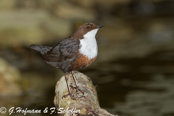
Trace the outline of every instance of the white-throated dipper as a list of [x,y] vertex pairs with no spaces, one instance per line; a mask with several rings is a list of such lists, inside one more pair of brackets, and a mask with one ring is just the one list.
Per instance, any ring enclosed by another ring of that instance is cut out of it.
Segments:
[[72,94],[68,83],[68,78],[67,74],[71,72],[72,75],[76,85],[76,90],[79,90],[75,76],[73,75],[73,71],[75,70],[79,70],[83,69],[93,63],[97,56],[98,52],[97,42],[95,36],[98,30],[104,26],[105,25],[97,25],[93,23],[85,23],[78,28],[76,32],[75,32],[69,37],[63,40],[54,46],[52,47],[48,46],[36,45],[31,45],[30,48],[35,50],[39,52],[43,55],[43,59],[49,64],[54,67],[59,68],[65,73],[65,78],[70,97],[72,98]]

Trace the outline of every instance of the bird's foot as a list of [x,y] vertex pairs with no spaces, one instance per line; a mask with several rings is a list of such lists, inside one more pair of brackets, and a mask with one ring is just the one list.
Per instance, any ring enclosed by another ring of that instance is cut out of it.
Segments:
[[[62,98],[66,98],[66,97],[70,96],[72,100],[75,100],[75,97],[85,97],[84,94],[83,90],[82,90],[78,87],[79,86],[75,87],[71,85],[70,86],[71,88],[76,90],[76,94],[69,93],[63,96]],[[80,96],[76,95],[80,92],[84,95]]]
[[[84,91],[79,88],[78,86],[74,87],[71,85],[71,89],[72,88],[76,90],[76,93],[81,92],[83,95],[81,96],[77,96],[80,97],[85,97],[84,94]],[[78,94],[76,94],[76,95],[77,95]]]
[[63,96],[61,97],[63,98],[67,98],[65,97],[70,96],[72,100],[75,100],[75,98],[74,94],[69,93]]

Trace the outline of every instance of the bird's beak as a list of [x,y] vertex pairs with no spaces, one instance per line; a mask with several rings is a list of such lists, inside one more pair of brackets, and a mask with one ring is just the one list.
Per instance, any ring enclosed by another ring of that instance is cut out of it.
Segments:
[[106,25],[98,25],[97,28],[99,29],[105,26]]

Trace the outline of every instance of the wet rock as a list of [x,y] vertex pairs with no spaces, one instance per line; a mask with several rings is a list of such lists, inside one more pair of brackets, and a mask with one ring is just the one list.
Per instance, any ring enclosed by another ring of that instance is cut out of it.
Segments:
[[96,2],[97,4],[102,5],[109,6],[114,4],[118,4],[123,3],[121,4],[125,3],[128,3],[132,0],[108,0],[107,2],[104,0],[96,0]]
[[39,7],[39,1],[31,0],[24,1],[22,0],[15,0],[16,4],[16,7],[19,8],[24,8],[31,9]]
[[0,24],[0,36],[1,40],[6,40],[4,41],[0,41],[0,45],[3,46],[12,46],[19,45],[24,44],[22,45],[27,45],[35,43],[35,44],[39,43],[39,44],[52,41],[55,39],[65,37],[71,32],[71,26],[69,22],[65,20],[59,19],[55,19],[50,16],[46,11],[40,11],[24,10],[21,10],[17,11],[1,11],[0,14],[0,22],[4,22]]
[[20,81],[21,77],[19,71],[15,68],[9,65],[6,61],[1,58],[0,59],[0,89],[1,93],[0,91],[0,96],[13,96],[20,95],[22,91],[20,85]]
[[96,3],[96,1],[92,0],[72,0],[74,3],[80,6],[88,8],[92,8]]
[[95,14],[94,10],[85,8],[78,6],[76,6],[66,2],[60,2],[55,8],[55,14],[60,17],[63,18],[68,19],[72,19],[85,20],[89,20],[91,21],[95,19],[96,17],[95,18]]
[[15,0],[8,0],[10,1],[5,0],[1,0],[0,3],[0,9],[2,10],[4,10],[9,9],[7,10],[12,9],[15,7]]
[[[105,110],[101,108],[100,109],[99,102],[97,97],[97,93],[93,84],[89,77],[88,77],[82,73],[78,72],[75,72],[74,75],[76,76],[77,82],[81,82],[77,84],[80,89],[78,93],[75,89],[74,87],[72,90],[70,86],[71,93],[73,94],[71,98],[69,95],[67,97],[68,88],[67,90],[65,78],[64,76],[60,78],[56,85],[55,92],[54,103],[56,107],[57,105],[57,109],[59,112],[59,108],[68,109],[66,108],[70,109],[76,107],[76,109],[79,111],[75,113],[75,115],[71,112],[65,112],[60,115],[63,116],[70,116],[71,114],[71,113],[75,116],[76,114],[79,115],[90,116],[88,115],[99,116],[117,116],[112,114],[111,114]],[[73,85],[74,81],[72,77],[70,79],[70,75],[66,75],[68,76],[68,82],[72,84],[69,85],[71,86],[75,86]]]

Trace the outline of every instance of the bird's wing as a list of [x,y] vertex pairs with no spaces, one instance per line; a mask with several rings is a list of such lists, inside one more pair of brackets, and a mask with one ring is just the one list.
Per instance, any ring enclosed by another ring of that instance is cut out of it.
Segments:
[[75,60],[76,59],[79,47],[79,40],[76,40],[71,38],[67,38],[65,39],[59,43],[49,51],[45,54],[44,53],[44,58],[46,62],[54,67],[59,68],[65,72],[68,72],[73,69],[70,68],[72,68],[72,64]]
[[78,53],[79,45],[79,40],[75,40],[71,38],[69,39],[70,38],[66,39],[60,43],[60,48],[59,49],[60,53],[59,62],[65,61],[72,58]]
[[72,58],[75,54],[77,54],[79,46],[79,40],[76,40],[71,38],[67,38],[65,39],[56,45],[49,51],[45,54],[44,53],[44,58],[46,61],[55,62],[62,62]]

